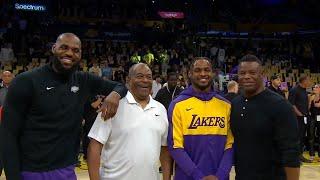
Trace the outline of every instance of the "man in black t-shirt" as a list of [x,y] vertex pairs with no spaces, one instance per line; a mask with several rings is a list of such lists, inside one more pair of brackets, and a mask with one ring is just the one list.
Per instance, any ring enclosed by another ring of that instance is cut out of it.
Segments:
[[155,100],[156,100],[165,106],[166,109],[168,110],[170,104],[172,100],[176,98],[182,91],[182,89],[177,85],[178,79],[178,75],[174,72],[170,72],[167,76],[167,85],[163,87],[163,88],[159,90],[155,98]]
[[313,162],[303,157],[304,139],[308,122],[311,122],[311,119],[309,115],[309,108],[308,95],[306,89],[306,88],[310,87],[311,83],[310,78],[307,76],[300,76],[298,85],[294,87],[289,91],[289,95],[288,99],[293,106],[296,117],[297,117],[299,130],[300,141],[301,161],[304,162],[310,163]]
[[233,99],[230,119],[232,132],[234,136],[234,143],[236,180],[299,180],[299,168],[300,164],[299,155],[299,143],[297,121],[291,106],[289,102],[282,97],[264,87],[262,68],[261,62],[256,56],[248,55],[242,58],[239,65],[238,78],[239,85],[242,89],[241,94]]
[[284,93],[279,87],[281,84],[281,78],[277,75],[275,75],[271,77],[271,83],[269,87],[269,89],[278,94],[284,97],[285,99],[285,95]]

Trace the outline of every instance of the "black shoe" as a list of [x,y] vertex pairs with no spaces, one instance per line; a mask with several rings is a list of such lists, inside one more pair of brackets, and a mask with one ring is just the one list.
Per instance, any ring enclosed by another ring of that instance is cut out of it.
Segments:
[[302,156],[301,159],[300,157],[301,162],[308,163],[312,163],[312,160],[306,159],[306,158]]
[[159,173],[162,173],[162,169],[163,168],[159,167]]

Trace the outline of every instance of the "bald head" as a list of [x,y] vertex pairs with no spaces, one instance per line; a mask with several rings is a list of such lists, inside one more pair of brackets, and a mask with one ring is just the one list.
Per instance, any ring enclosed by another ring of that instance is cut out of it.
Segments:
[[138,103],[148,101],[149,99],[149,95],[151,94],[152,90],[152,72],[148,65],[143,63],[139,63],[134,65],[130,68],[128,78],[129,82],[129,91],[131,92],[135,99]]
[[151,73],[151,70],[147,64],[143,63],[137,63],[139,64],[134,64],[129,70],[129,72],[128,77],[131,78],[133,77],[131,76],[133,76],[137,73],[137,69],[138,70],[141,68],[145,68],[149,70]]
[[80,62],[81,58],[81,42],[79,38],[79,37],[72,33],[64,33],[60,35],[59,35],[57,39],[55,44],[53,45],[52,50],[53,53],[56,58],[53,59],[53,68],[56,72],[64,74],[70,73],[74,72],[77,68]]
[[5,86],[9,86],[9,85],[11,82],[13,78],[13,74],[9,71],[5,71],[2,73],[2,77],[3,83]]
[[80,44],[81,46],[81,41],[79,37],[73,33],[64,33],[60,34],[56,40],[56,43],[59,43],[63,40],[67,38],[67,39],[71,38],[69,39],[74,39],[75,41],[76,42]]
[[4,75],[11,75],[13,74],[9,71],[5,71],[1,74]]

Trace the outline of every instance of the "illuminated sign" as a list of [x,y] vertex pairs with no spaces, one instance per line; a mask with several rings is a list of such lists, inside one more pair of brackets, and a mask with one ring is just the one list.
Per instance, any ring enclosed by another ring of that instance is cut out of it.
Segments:
[[184,17],[184,13],[182,12],[169,12],[159,11],[158,14],[163,18],[168,18],[179,19],[183,19]]
[[15,3],[15,9],[19,10],[32,11],[46,11],[46,6],[42,5],[30,4],[23,4]]

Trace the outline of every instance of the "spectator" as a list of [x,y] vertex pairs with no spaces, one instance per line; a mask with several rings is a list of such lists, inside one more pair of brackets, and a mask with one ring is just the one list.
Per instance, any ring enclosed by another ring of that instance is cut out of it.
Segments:
[[89,69],[89,72],[95,74],[97,76],[101,77],[102,76],[102,72],[100,67],[99,67],[97,62],[93,62],[93,66]]
[[162,104],[168,111],[169,105],[182,91],[182,88],[179,87],[177,81],[178,83],[178,77],[176,73],[174,72],[169,72],[167,76],[167,85],[161,88],[158,92],[155,97],[155,101],[156,100]]
[[114,73],[114,78],[113,80],[124,84],[126,83],[125,79],[125,75],[124,68],[121,66],[120,65]]
[[307,93],[306,88],[310,87],[311,81],[310,83],[310,78],[307,76],[301,76],[299,79],[299,83],[289,91],[289,95],[288,99],[289,101],[293,106],[295,114],[297,117],[299,130],[300,142],[300,157],[302,162],[312,163],[310,162],[313,162],[303,156],[304,148],[304,139],[306,131],[307,124],[311,122],[309,114],[309,108],[308,97]]
[[[310,132],[310,149],[309,153],[310,157],[310,160],[314,161],[315,159],[315,153],[318,152],[318,157],[320,158],[320,114],[320,84],[316,84],[313,88],[313,94],[311,97],[311,102],[310,111],[311,115]],[[318,143],[318,146],[316,146],[316,143]],[[317,160],[320,162],[320,159]]]
[[2,74],[2,82],[0,86],[1,86],[0,93],[0,106],[3,106],[6,95],[8,91],[9,85],[10,85],[12,80],[14,76],[10,71],[4,71]]
[[14,59],[14,55],[12,47],[8,44],[5,45],[7,46],[2,47],[0,53],[0,62],[4,63],[3,62],[13,61]]
[[238,94],[238,91],[239,87],[237,82],[235,81],[229,81],[227,85],[227,92],[228,90],[227,95],[226,93],[224,97],[231,102],[233,98],[234,99]]
[[285,94],[284,93],[280,88],[281,82],[281,78],[277,75],[273,75],[275,76],[271,76],[271,85],[269,87],[270,90],[280,95],[285,98]]
[[162,87],[161,80],[161,78],[159,74],[156,74],[153,81],[152,86],[152,97],[155,98],[158,92]]
[[113,72],[111,66],[110,68],[107,60],[103,62],[102,61],[101,69],[102,73],[102,77],[103,77],[108,80],[112,80],[112,78]]

